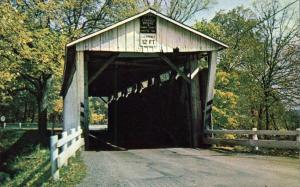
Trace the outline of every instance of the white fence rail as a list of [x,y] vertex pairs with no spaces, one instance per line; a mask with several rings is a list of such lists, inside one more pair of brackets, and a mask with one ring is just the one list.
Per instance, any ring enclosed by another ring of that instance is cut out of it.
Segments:
[[[7,129],[20,129],[29,130],[33,130],[38,128],[38,123],[34,123],[20,122],[14,122],[6,123],[8,122],[4,122],[0,123],[0,128]],[[47,130],[48,128],[50,130],[54,128],[56,130],[60,130],[62,129],[60,124],[47,123]]]
[[[256,151],[260,147],[270,148],[287,149],[296,149],[300,150],[300,128],[299,128],[294,131],[289,131],[267,130],[258,130],[255,128],[251,129],[253,130],[206,130],[206,134],[212,137],[206,137],[206,143],[210,144],[225,145],[238,145],[255,147]],[[295,141],[289,140],[260,140],[258,139],[258,135],[279,136],[296,136],[296,137]],[[216,139],[214,135],[223,135],[226,134],[247,135],[248,135],[250,139],[235,139],[217,138]]]
[[50,147],[51,153],[50,151],[51,163],[51,173],[54,180],[60,179],[59,178],[59,169],[63,166],[68,164],[68,160],[71,156],[75,156],[76,151],[80,149],[84,144],[84,140],[81,136],[83,130],[79,127],[75,129],[71,129],[69,135],[67,131],[63,131],[61,139],[58,139],[58,135],[51,136],[50,141]]

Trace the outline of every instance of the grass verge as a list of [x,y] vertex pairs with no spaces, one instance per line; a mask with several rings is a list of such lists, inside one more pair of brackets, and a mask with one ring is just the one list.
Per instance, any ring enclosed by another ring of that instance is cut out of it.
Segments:
[[78,153],[75,158],[71,158],[67,167],[63,167],[60,171],[60,181],[54,181],[51,179],[50,168],[50,154],[48,145],[39,144],[37,131],[29,130],[31,131],[21,130],[0,130],[0,136],[1,140],[0,149],[0,186],[48,186],[74,186],[84,178],[86,169]]
[[297,150],[286,150],[280,149],[264,148],[260,148],[257,150],[253,150],[255,149],[251,147],[237,146],[213,146],[211,149],[218,152],[229,153],[245,153],[261,155],[276,156],[286,157],[299,159],[299,151]]

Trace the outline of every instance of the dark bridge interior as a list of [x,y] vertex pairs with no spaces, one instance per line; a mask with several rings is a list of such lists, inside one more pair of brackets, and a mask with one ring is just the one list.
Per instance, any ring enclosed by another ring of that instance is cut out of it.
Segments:
[[[190,102],[190,84],[163,60],[159,54],[118,53],[92,52],[86,52],[86,59],[88,59],[89,96],[100,97],[107,97],[108,111],[108,130],[106,134],[100,133],[94,133],[100,141],[107,141],[115,145],[126,148],[148,148],[171,147],[191,147],[191,142],[192,132],[190,118],[191,113]],[[188,77],[190,72],[189,62],[193,57],[194,60],[206,57],[206,53],[201,54],[197,53],[169,53],[164,55],[181,71]],[[201,103],[204,103],[206,86],[207,68],[199,72],[200,92]],[[97,76],[95,76],[98,72],[109,61],[113,61]]]

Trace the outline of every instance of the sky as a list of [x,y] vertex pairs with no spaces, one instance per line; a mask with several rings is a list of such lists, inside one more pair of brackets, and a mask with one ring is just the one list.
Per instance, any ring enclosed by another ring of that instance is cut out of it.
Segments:
[[209,9],[202,12],[193,19],[186,23],[189,25],[193,25],[196,21],[196,20],[200,20],[204,19],[208,20],[212,19],[217,12],[221,10],[223,10],[227,11],[232,9],[238,6],[250,7],[252,2],[252,0],[216,0],[216,4],[212,5]]
[[[203,11],[196,16],[195,17],[194,19],[189,20],[186,24],[191,26],[195,24],[196,20],[200,20],[204,19],[208,20],[212,19],[217,12],[221,10],[223,10],[227,11],[232,9],[238,6],[243,6],[246,8],[251,8],[253,3],[255,0],[215,0],[216,2],[215,4],[211,5],[211,7],[207,10]],[[295,1],[296,0],[279,0],[279,2],[285,5]],[[297,8],[295,9],[299,11],[298,7],[300,8],[299,3],[295,3],[292,7]],[[263,0],[256,0],[258,1],[265,1]],[[298,13],[295,15],[299,15],[299,12]]]

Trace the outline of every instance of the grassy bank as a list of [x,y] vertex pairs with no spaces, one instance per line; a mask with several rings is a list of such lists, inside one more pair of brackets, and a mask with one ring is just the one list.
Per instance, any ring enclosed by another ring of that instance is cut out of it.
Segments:
[[[0,146],[0,186],[69,186],[73,186],[78,183],[85,175],[85,167],[79,155],[74,158],[70,159],[69,165],[60,170],[60,181],[55,182],[51,179],[50,170],[50,165],[49,148],[47,143],[39,144],[37,131],[33,130],[0,130],[0,137],[1,141]],[[45,139],[50,140],[47,136]]]
[[285,149],[287,150],[281,149],[264,148],[260,148],[257,150],[253,150],[255,149],[251,147],[239,146],[213,146],[211,149],[218,152],[229,153],[245,153],[261,155],[276,156],[287,157],[299,159],[299,151],[297,150],[291,150]]

